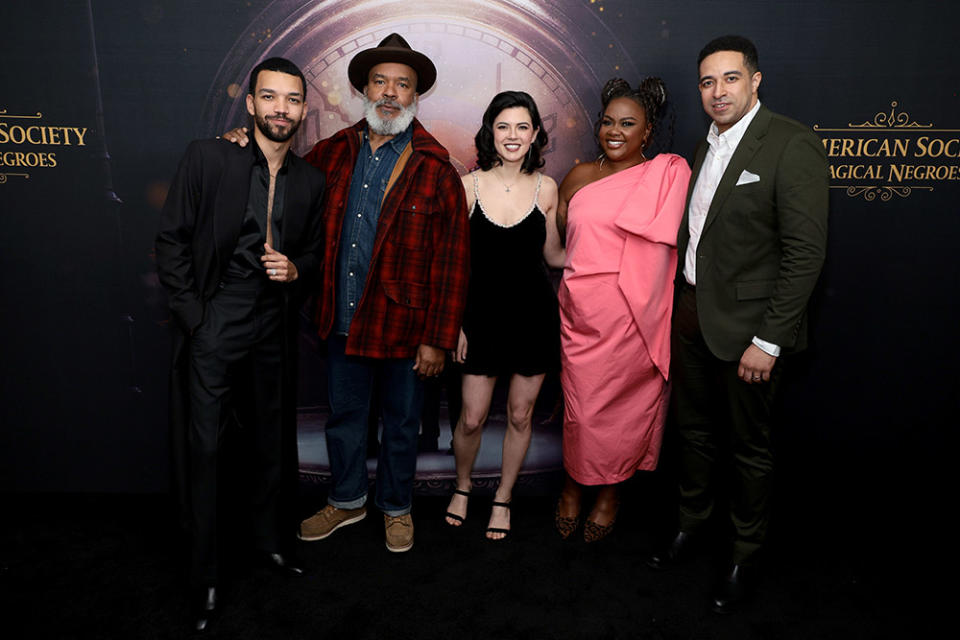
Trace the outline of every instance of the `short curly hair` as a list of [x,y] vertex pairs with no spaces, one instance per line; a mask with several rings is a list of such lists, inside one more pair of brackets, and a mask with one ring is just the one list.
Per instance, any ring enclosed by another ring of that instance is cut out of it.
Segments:
[[274,57],[261,61],[251,72],[249,82],[249,94],[254,95],[256,91],[256,84],[260,71],[270,71],[279,72],[294,76],[300,79],[303,90],[303,99],[306,100],[307,88],[307,84],[304,76],[298,66],[286,58]]

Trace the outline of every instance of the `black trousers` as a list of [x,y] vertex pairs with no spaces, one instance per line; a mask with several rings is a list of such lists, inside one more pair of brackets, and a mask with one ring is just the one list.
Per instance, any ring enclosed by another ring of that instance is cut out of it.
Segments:
[[[191,579],[197,585],[217,584],[217,519],[219,492],[218,474],[222,466],[221,455],[225,429],[240,405],[253,405],[252,415],[243,425],[251,430],[253,461],[250,469],[252,492],[251,500],[254,544],[257,548],[270,552],[280,551],[281,539],[280,495],[282,483],[282,354],[281,299],[266,283],[223,283],[206,307],[204,320],[191,338],[189,383],[190,403],[190,429],[189,433],[192,542]],[[253,398],[238,398],[239,389],[249,390]]]
[[429,378],[424,381],[424,404],[421,417],[421,423],[422,437],[426,439],[438,440],[440,433],[439,427],[440,423],[439,416],[442,388],[446,386],[446,393],[448,408],[448,414],[451,436],[454,432],[460,416],[462,405],[462,377],[461,366],[453,361],[449,354],[446,359],[444,370],[439,378]]
[[732,480],[724,484],[729,487],[729,514],[734,530],[732,561],[737,564],[752,564],[764,540],[768,524],[773,468],[773,456],[770,442],[773,407],[782,372],[782,363],[779,357],[768,383],[747,384],[737,376],[739,361],[723,361],[713,355],[704,341],[698,320],[695,289],[684,284],[679,294],[673,322],[673,360],[675,413],[680,437],[680,531],[694,532],[701,528],[713,513],[716,495],[718,463],[730,461]]

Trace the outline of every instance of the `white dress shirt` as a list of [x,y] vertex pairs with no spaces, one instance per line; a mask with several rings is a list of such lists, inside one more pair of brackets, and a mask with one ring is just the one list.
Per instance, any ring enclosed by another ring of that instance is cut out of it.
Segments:
[[[716,123],[711,123],[707,137],[708,149],[690,199],[688,221],[689,241],[684,258],[684,278],[690,284],[696,286],[696,252],[709,209],[719,183],[746,130],[758,112],[760,105],[759,100],[750,111],[723,133],[719,133]],[[758,348],[775,357],[781,355],[779,346],[754,337],[752,341]]]

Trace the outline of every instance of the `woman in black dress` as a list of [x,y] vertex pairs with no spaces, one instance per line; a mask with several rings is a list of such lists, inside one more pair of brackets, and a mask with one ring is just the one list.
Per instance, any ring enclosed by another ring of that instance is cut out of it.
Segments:
[[557,184],[537,170],[544,164],[540,154],[548,141],[534,100],[525,92],[509,91],[496,95],[483,116],[482,125],[475,138],[479,169],[463,177],[471,219],[471,273],[467,305],[455,360],[463,364],[463,407],[453,438],[458,483],[447,510],[446,522],[459,527],[466,518],[472,471],[498,376],[509,376],[507,427],[503,443],[501,480],[495,495],[486,535],[491,541],[507,538],[510,525],[510,497],[530,442],[533,408],[546,373],[559,367],[559,323],[556,297],[543,263],[562,268],[565,256],[556,227]]

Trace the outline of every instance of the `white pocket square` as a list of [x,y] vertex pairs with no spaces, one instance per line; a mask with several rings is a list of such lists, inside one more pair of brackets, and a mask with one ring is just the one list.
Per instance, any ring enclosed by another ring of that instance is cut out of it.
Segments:
[[761,181],[759,176],[748,171],[744,170],[741,174],[735,186],[737,186],[754,183]]

